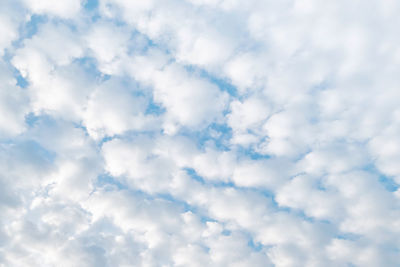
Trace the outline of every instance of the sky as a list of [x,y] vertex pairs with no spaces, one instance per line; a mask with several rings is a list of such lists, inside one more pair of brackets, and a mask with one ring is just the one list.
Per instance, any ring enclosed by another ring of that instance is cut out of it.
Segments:
[[400,34],[400,2],[395,0],[59,0],[0,0],[0,267],[369,267],[400,267]]

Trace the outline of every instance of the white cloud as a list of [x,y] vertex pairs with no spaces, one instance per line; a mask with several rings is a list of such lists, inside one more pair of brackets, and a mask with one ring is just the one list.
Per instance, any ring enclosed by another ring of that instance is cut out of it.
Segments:
[[274,266],[283,267],[306,266],[399,266],[400,172],[399,166],[400,150],[399,68],[400,56],[398,29],[400,5],[395,1],[319,1],[157,0],[145,1],[110,0],[88,1],[7,0],[0,3],[0,120],[0,266]]
[[2,114],[0,117],[0,138],[4,137],[13,136],[18,134],[22,132],[25,128],[25,116],[29,110],[29,106],[28,97],[25,91],[18,87],[16,79],[12,75],[11,70],[4,63],[0,62],[0,88],[1,86],[0,95],[0,113]]
[[291,175],[291,165],[287,162],[283,160],[268,159],[266,160],[243,160],[242,162],[238,162],[234,168],[232,179],[237,186],[251,187],[258,188],[266,188],[270,190],[275,190],[287,180]]
[[12,42],[12,41],[16,39],[18,35],[17,32],[17,25],[14,24],[8,16],[2,15],[0,18],[0,22],[2,26],[3,28],[4,26],[4,32],[2,32],[2,36],[0,40],[0,55],[4,55],[4,48],[7,48]]
[[135,57],[130,65],[130,72],[132,76],[140,82],[153,87],[153,93],[154,101],[166,108],[165,121],[163,126],[164,130],[167,134],[175,134],[178,130],[180,126],[195,127],[203,127],[216,120],[220,119],[227,103],[228,97],[226,93],[220,91],[216,85],[184,69],[181,65],[174,63],[166,64],[165,60],[165,56],[156,51],[151,51],[151,53],[142,57]]
[[73,62],[76,58],[82,57],[84,48],[80,43],[80,37],[73,33],[71,29],[64,25],[57,27],[51,24],[43,26],[35,36],[31,39],[25,39],[23,47],[17,50],[15,55],[12,59],[12,63],[29,83],[28,90],[31,100],[31,104],[35,113],[46,112],[55,113],[59,116],[77,120],[81,114],[86,103],[87,96],[94,86],[92,77],[85,75],[83,67],[78,64]]
[[117,134],[122,134],[128,130],[150,130],[154,129],[158,119],[150,115],[148,117],[145,113],[148,101],[144,96],[136,95],[140,92],[136,90],[127,91],[123,84],[117,81],[111,80],[106,82],[95,90],[90,96],[88,101],[86,110],[84,116],[84,123],[87,128],[89,134],[96,139],[106,136],[113,136]]
[[57,16],[68,19],[73,17],[77,15],[81,8],[82,0],[61,1],[41,0],[22,0],[32,13],[37,14],[44,14],[48,15]]

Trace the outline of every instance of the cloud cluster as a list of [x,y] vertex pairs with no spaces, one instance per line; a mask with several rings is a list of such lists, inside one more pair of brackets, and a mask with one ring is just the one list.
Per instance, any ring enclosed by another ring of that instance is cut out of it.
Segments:
[[235,267],[358,266],[400,266],[400,208],[400,75],[400,39],[398,32],[400,4],[393,0],[380,1],[254,0],[5,0],[0,3],[0,192],[0,266],[85,266],[89,267],[112,266],[231,266]]

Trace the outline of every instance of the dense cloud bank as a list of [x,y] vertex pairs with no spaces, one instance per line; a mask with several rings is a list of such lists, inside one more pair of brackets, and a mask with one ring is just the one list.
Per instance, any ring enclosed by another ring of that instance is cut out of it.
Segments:
[[195,266],[280,267],[400,266],[400,74],[400,2],[393,0],[341,0],[335,1],[295,0],[1,0],[0,8],[0,266],[7,267]]

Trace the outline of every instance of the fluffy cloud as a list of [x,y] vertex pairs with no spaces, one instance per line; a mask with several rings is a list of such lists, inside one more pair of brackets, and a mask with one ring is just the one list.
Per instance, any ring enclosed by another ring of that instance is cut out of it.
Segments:
[[80,10],[83,1],[81,0],[63,1],[59,1],[55,2],[50,0],[23,0],[24,4],[26,5],[30,12],[34,14],[47,15],[55,16],[67,19],[72,18],[77,15]]
[[17,86],[17,81],[12,75],[12,71],[5,63],[1,62],[0,65],[0,85],[1,89],[0,94],[0,111],[2,115],[0,118],[0,138],[3,138],[20,134],[25,128],[25,116],[29,111],[29,104],[28,97],[25,91]]
[[[122,134],[126,131],[131,130],[153,130],[158,127],[156,125],[158,119],[151,115],[145,115],[148,101],[144,96],[137,95],[139,90],[134,90],[130,91],[125,88],[123,83],[117,81],[111,80],[106,82],[102,85],[95,89],[89,98],[84,116],[84,123],[87,128],[88,133],[95,139],[101,138],[107,136],[112,136],[118,134]],[[119,92],[116,98],[115,96],[115,92]]]
[[400,138],[399,77],[400,55],[398,30],[400,5],[395,1],[344,1],[324,2],[313,0],[262,1],[212,0],[105,0],[93,1],[7,0],[0,3],[0,146],[0,266],[232,266],[237,267],[260,266],[294,267],[299,266],[399,266],[400,206]]

